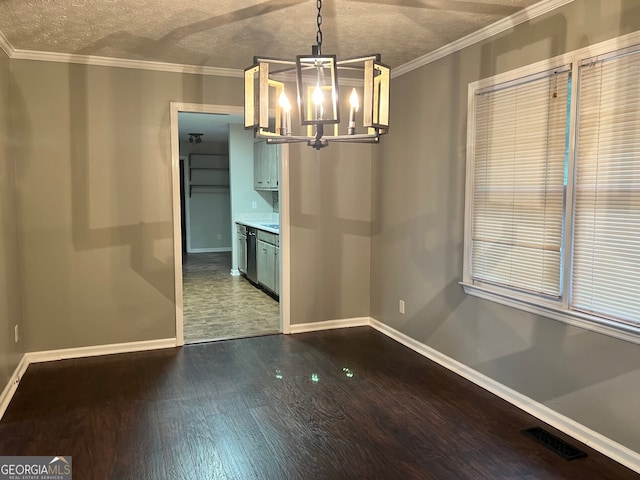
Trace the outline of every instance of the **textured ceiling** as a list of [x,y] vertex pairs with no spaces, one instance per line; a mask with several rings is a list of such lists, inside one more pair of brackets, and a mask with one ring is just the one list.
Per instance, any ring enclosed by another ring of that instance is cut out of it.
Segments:
[[[293,58],[297,55],[309,53],[316,36],[316,0],[0,0],[0,30],[14,49],[19,50],[73,54],[240,69],[251,64],[254,55],[279,58]],[[380,52],[383,61],[393,68],[426,54],[538,2],[538,0],[323,0],[323,53],[345,58]]]

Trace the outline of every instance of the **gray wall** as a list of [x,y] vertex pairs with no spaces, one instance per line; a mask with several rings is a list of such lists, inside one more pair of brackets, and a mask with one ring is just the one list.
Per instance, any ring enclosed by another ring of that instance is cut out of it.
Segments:
[[[196,193],[189,197],[189,168],[190,154],[218,154],[226,156],[226,164],[228,168],[229,141],[221,142],[207,141],[206,137],[202,144],[192,144],[182,140],[179,146],[179,156],[183,160],[184,176],[185,206],[184,219],[187,223],[186,227],[188,232],[186,249],[189,253],[194,249],[232,249],[232,238],[229,218],[231,214],[229,193],[224,194],[219,191],[195,188]],[[221,174],[197,170],[191,173],[194,180],[206,179],[205,183],[213,177]],[[178,123],[185,121],[185,115],[195,115],[192,113],[178,112]],[[217,239],[218,233],[223,238]]]
[[175,327],[170,132],[170,101],[242,105],[243,79],[206,77],[139,70],[17,60],[11,61],[15,82],[12,97],[18,163],[17,167],[19,227],[21,237],[24,296],[24,326],[27,352],[175,337]]
[[21,300],[19,259],[19,248],[17,232],[15,170],[15,158],[12,153],[11,111],[10,107],[11,79],[9,60],[5,53],[0,49],[0,239],[0,393],[5,387],[19,362],[24,351],[24,339],[20,340],[17,345],[14,341],[14,326],[18,325],[22,331],[20,336],[25,336],[21,316]]
[[290,183],[291,261],[291,323],[295,324],[369,316],[370,241],[371,233],[371,156],[373,147],[365,144],[340,144],[334,143],[318,152],[304,144],[294,144],[290,146]]
[[[458,282],[462,280],[467,83],[640,29],[640,1],[577,0],[565,7],[521,25],[492,39],[462,50],[392,81],[392,128],[373,161],[373,215],[371,261],[371,315],[380,321],[640,453],[640,431],[637,420],[637,407],[640,396],[640,346],[615,339],[465,295]],[[398,299],[406,300],[406,315],[398,314]]]
[[[229,161],[228,144],[224,144],[224,154],[215,155],[190,155],[188,159],[184,164],[185,204],[187,226],[188,252],[221,251],[230,250],[232,246],[231,226],[231,198],[229,184]],[[216,185],[227,184],[226,188],[218,187],[192,187],[191,184],[198,185]],[[224,168],[227,170],[198,169],[204,165],[219,168]]]

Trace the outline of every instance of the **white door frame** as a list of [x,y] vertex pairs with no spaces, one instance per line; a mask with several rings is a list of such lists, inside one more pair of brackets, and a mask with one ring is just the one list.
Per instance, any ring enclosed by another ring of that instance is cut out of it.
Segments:
[[[175,297],[176,346],[184,345],[183,281],[182,270],[181,208],[180,203],[180,173],[178,113],[184,112],[243,115],[244,111],[243,106],[216,105],[170,102],[170,111],[171,176],[172,192],[173,226]],[[290,237],[289,210],[290,206],[289,177],[289,148],[286,144],[281,147],[279,208],[280,214],[280,294],[280,331],[286,334],[290,333]]]

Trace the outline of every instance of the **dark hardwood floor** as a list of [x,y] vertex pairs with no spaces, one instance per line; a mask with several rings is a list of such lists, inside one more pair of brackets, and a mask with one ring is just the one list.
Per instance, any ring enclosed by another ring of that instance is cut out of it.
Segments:
[[589,457],[569,462],[520,433],[521,429],[543,424],[534,418],[368,327],[285,336],[279,335],[191,345],[178,349],[107,356],[30,365],[0,425],[0,455],[72,455],[74,479],[322,479],[639,479],[639,475],[554,430],[546,428],[587,452]]

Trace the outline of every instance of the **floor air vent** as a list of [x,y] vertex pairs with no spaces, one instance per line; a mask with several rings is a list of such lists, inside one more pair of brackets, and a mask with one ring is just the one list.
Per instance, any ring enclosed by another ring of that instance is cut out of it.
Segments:
[[534,427],[520,431],[523,432],[522,433],[548,448],[566,460],[572,460],[585,457],[588,455],[582,451],[543,429],[540,427]]

